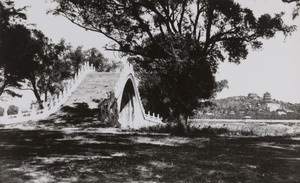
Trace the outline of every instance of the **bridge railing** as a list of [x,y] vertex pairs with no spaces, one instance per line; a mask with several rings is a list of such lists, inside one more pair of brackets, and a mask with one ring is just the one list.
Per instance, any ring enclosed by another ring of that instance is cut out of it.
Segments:
[[152,122],[161,123],[162,121],[162,117],[161,119],[158,113],[156,117],[155,113],[151,113],[153,114],[151,115],[149,110],[147,114],[146,114],[144,109],[145,117],[145,119]]
[[37,120],[46,118],[50,115],[56,112],[61,106],[61,105],[65,103],[71,95],[76,89],[82,81],[84,77],[88,74],[92,72],[95,72],[95,68],[91,63],[91,65],[87,62],[85,62],[72,79],[69,80],[63,90],[58,93],[60,94],[57,94],[50,96],[50,100],[46,102],[43,102],[43,105],[44,109],[38,110],[37,104],[35,107],[34,105],[32,109],[27,109],[25,110],[29,112],[22,112],[21,107],[17,106],[18,110],[17,114],[8,114],[8,108],[10,105],[9,103],[4,106],[0,107],[4,109],[3,116],[0,116],[0,122],[3,123],[11,123],[27,121],[32,120]]

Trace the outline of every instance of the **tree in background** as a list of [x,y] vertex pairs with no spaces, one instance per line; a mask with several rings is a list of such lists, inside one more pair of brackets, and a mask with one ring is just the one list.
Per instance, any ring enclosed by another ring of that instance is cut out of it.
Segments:
[[1,1],[0,4],[0,66],[0,70],[1,74],[0,79],[0,96],[5,92],[13,96],[21,96],[10,89],[12,87],[19,88],[22,86],[19,82],[25,77],[22,73],[22,67],[16,67],[16,65],[22,65],[24,60],[23,57],[27,58],[27,55],[24,55],[23,50],[25,50],[30,40],[30,31],[23,25],[19,24],[22,20],[26,20],[26,15],[22,11],[26,8],[15,9],[12,1]]
[[76,72],[80,69],[80,65],[85,62],[85,56],[84,52],[82,48],[83,48],[82,46],[78,46],[74,51],[72,47],[72,46],[67,47],[69,48],[69,52],[66,54],[65,59],[70,61],[71,62],[71,66],[73,71],[73,75],[75,75]]
[[82,46],[78,46],[74,51],[72,47],[73,46],[68,46],[68,51],[65,55],[64,59],[69,61],[71,64],[71,66],[73,73],[74,76],[75,74],[83,63],[88,62],[94,65],[95,68],[97,72],[109,72],[114,71],[118,68],[120,67],[121,63],[105,58],[101,52],[97,49],[96,48],[92,48],[84,51]]
[[88,49],[90,50],[85,51],[85,56],[88,62],[93,64],[96,69],[96,71],[101,72],[109,72],[114,71],[121,66],[121,62],[118,62],[105,58],[101,52],[95,48]]
[[55,74],[66,71],[60,64],[56,69],[52,68],[54,63],[58,58],[61,45],[50,44],[48,38],[43,35],[43,33],[37,30],[30,30],[22,24],[18,24],[24,20],[26,20],[26,14],[21,12],[24,8],[15,10],[13,1],[5,1],[4,3],[0,2],[1,13],[0,22],[1,29],[0,40],[0,63],[2,78],[1,77],[0,95],[5,92],[13,96],[21,96],[10,89],[15,88],[21,89],[26,79],[29,81],[28,83],[34,93],[41,108],[42,108],[41,102],[42,104],[41,94],[46,93],[52,89],[50,86],[55,82],[59,83],[60,79]]
[[247,57],[249,48],[256,50],[262,47],[261,38],[267,39],[273,37],[276,32],[283,32],[286,36],[293,31],[296,27],[285,25],[281,19],[282,13],[276,14],[273,18],[270,14],[265,14],[258,18],[253,15],[252,10],[242,7],[232,0],[185,0],[181,1],[173,0],[136,1],[126,0],[105,0],[101,1],[77,0],[58,0],[59,5],[54,9],[54,14],[63,15],[72,22],[87,30],[96,31],[111,39],[113,43],[106,46],[107,50],[119,51],[126,55],[133,56],[131,62],[146,71],[151,75],[156,75],[158,79],[156,90],[162,95],[156,96],[168,107],[172,117],[177,119],[178,125],[183,133],[187,133],[187,118],[202,99],[209,99],[216,91],[217,83],[214,76],[218,68],[218,64],[226,60],[237,64]]
[[[42,32],[35,30],[32,39],[33,45],[37,47],[36,54],[34,58],[34,62],[31,66],[27,71],[28,75],[27,79],[30,81],[29,85],[32,89],[37,99],[38,103],[42,104],[42,100],[47,101],[48,94],[57,94],[62,91],[64,86],[63,81],[70,78],[72,75],[71,67],[70,66],[71,64],[64,59],[64,57],[67,47],[63,39],[57,44],[52,43]],[[44,99],[41,98],[41,95],[44,95]],[[36,67],[32,67],[33,64]]]
[[3,85],[19,88],[22,86],[22,82],[26,82],[33,92],[36,98],[40,108],[43,108],[42,103],[41,94],[53,93],[57,88],[56,84],[61,84],[61,81],[69,77],[70,77],[69,68],[62,60],[61,56],[64,51],[64,43],[62,42],[56,45],[50,42],[48,38],[40,31],[36,30],[30,30],[22,25],[17,25],[8,32],[2,40],[5,45],[3,45],[3,55],[2,55],[5,81]]

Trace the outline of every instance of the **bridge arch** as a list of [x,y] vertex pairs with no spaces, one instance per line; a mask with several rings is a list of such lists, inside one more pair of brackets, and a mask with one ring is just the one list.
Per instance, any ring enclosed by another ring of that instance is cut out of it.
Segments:
[[124,127],[137,128],[137,127],[142,126],[145,122],[144,110],[140,101],[140,99],[139,95],[135,81],[135,79],[132,73],[129,73],[126,78],[123,78],[123,82],[119,85],[122,89],[121,88],[120,92],[117,97],[118,104],[119,118],[119,122],[123,128]]

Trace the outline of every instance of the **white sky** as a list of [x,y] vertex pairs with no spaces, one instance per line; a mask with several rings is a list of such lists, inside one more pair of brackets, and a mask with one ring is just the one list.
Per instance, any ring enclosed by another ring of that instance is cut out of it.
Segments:
[[[285,39],[282,35],[278,34],[275,38],[264,41],[263,49],[260,51],[250,52],[246,60],[242,61],[239,65],[228,63],[224,63],[220,64],[217,76],[217,80],[227,79],[229,83],[229,89],[225,89],[219,94],[217,98],[225,98],[223,97],[246,95],[251,92],[257,93],[261,97],[266,91],[270,92],[273,98],[284,101],[294,103],[300,103],[300,16],[293,21],[291,15],[293,8],[293,4],[285,4],[278,0],[238,0],[242,5],[248,7],[253,10],[255,15],[259,15],[265,13],[278,13],[282,11],[286,12],[284,18],[287,24],[291,24],[298,25],[299,31],[295,32],[292,36]],[[46,15],[46,10],[56,5],[44,0],[14,0],[16,8],[22,7],[28,5],[32,6],[27,9],[28,23],[32,23],[37,24],[35,28],[40,30],[48,37],[57,43],[61,38],[65,39],[67,43],[71,43],[74,48],[83,44],[85,50],[96,46],[106,57],[116,60],[121,60],[117,53],[109,52],[104,50],[103,46],[110,41],[98,33],[87,31],[77,26],[61,16],[57,17],[50,14]]]

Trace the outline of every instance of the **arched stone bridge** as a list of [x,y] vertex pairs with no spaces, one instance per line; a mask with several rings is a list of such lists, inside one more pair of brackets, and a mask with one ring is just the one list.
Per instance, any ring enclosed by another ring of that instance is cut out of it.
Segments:
[[[122,128],[137,128],[145,126],[149,126],[157,124],[162,122],[158,115],[152,114],[146,114],[143,107],[139,93],[135,76],[132,67],[128,65],[125,65],[121,72],[92,72],[88,74],[84,77],[82,81],[63,106],[73,106],[78,103],[87,103],[89,108],[94,109],[98,108],[99,100],[102,101],[106,99],[110,100],[116,100],[117,106],[118,120]],[[111,107],[109,110],[113,110]],[[106,102],[109,103],[113,101]]]
[[128,64],[125,65],[121,72],[95,72],[95,69],[87,63],[85,63],[76,75],[74,79],[70,80],[69,83],[62,92],[54,96],[50,96],[51,100],[45,103],[44,104],[44,110],[32,110],[29,112],[23,113],[21,109],[18,110],[18,114],[8,115],[8,107],[4,108],[4,112],[3,116],[0,116],[0,123],[8,123],[22,122],[30,120],[35,120],[46,119],[52,114],[56,113],[58,114],[62,112],[64,108],[76,108],[77,104],[82,104],[90,110],[98,110],[100,105],[106,108],[105,114],[112,113],[116,114],[118,123],[121,125],[121,128],[136,128],[155,125],[162,122],[159,116],[154,114],[150,115],[150,113],[146,114],[144,110],[138,90],[136,78],[134,75],[133,68]]

